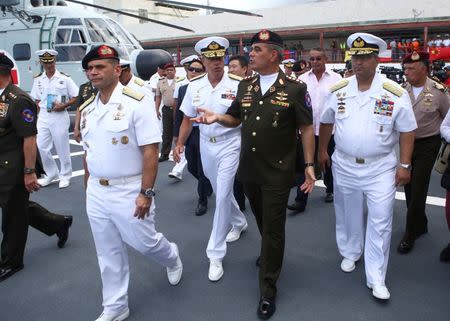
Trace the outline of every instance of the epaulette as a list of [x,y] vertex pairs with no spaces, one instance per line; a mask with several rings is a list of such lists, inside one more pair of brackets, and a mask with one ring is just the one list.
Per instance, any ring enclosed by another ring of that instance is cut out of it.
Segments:
[[259,74],[256,74],[248,76],[241,80],[251,80],[255,78],[257,78],[255,77]]
[[141,101],[145,96],[145,94],[140,93],[128,87],[124,87],[122,92],[123,94],[132,98],[138,101]]
[[136,84],[142,87],[142,86],[146,85],[145,84],[144,80],[141,79],[137,77],[135,77],[134,82]]
[[176,80],[176,82],[180,82],[186,79],[184,78],[186,77],[177,77]]
[[346,79],[342,79],[344,80],[341,80],[332,86],[330,88],[330,92],[334,92],[345,87],[349,84],[349,81]]
[[78,107],[78,109],[81,113],[82,110],[93,102],[96,96],[97,95],[93,95],[82,104]]
[[238,76],[231,73],[229,73],[227,74],[229,78],[235,80],[239,81],[243,80],[243,77]]
[[59,72],[63,75],[69,77],[71,77],[71,75],[63,72]]
[[405,90],[398,85],[399,84],[388,82],[384,82],[383,84],[383,88],[388,91],[395,95],[395,96],[400,97],[403,95],[404,91]]
[[204,78],[202,77],[206,76],[206,73],[203,74],[198,76],[197,76],[191,79],[190,78],[190,82],[192,82],[199,79]]
[[33,78],[36,78],[42,75],[43,73],[44,72],[39,72],[41,73],[35,74],[34,73]]
[[286,80],[291,81],[289,82],[300,83],[302,82],[296,78],[289,76],[286,75]]
[[441,83],[440,81],[435,81],[437,80],[433,79],[433,84],[434,88],[435,88],[439,90],[444,93],[448,92],[448,88]]

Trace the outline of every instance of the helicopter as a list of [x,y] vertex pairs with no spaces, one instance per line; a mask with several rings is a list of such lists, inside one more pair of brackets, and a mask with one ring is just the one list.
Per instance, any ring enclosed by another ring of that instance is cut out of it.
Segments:
[[[180,26],[97,5],[75,0],[58,1],[46,0],[0,0],[0,49],[10,53],[14,59],[20,72],[20,78],[21,88],[26,91],[30,91],[33,83],[33,76],[41,72],[41,67],[34,53],[40,49],[55,49],[58,53],[57,64],[58,70],[70,75],[75,82],[79,85],[87,81],[81,65],[81,60],[93,46],[104,44],[112,46],[118,51],[121,58],[131,61],[132,72],[147,81],[155,71],[157,66],[169,62],[173,62],[172,56],[164,50],[158,49],[144,50],[139,41],[116,21],[102,14],[93,11],[80,8],[67,6],[67,1],[103,10],[130,16],[193,33],[194,31]],[[166,0],[159,0],[158,2],[194,8],[210,9],[248,15],[256,15],[249,12]]]

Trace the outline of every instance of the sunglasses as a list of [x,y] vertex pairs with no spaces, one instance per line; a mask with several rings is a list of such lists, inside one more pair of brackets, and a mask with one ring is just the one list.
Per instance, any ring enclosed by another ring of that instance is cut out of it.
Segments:
[[309,60],[312,61],[321,61],[322,59],[322,57],[310,57]]
[[189,66],[188,71],[192,72],[196,72],[199,73],[204,71],[203,68],[200,68],[190,67]]

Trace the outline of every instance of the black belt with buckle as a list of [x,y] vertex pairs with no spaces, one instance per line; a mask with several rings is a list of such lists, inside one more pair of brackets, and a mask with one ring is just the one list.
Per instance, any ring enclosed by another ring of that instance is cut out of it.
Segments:
[[104,178],[103,178],[99,179],[99,181],[100,185],[105,186],[109,186],[109,180]]
[[360,164],[364,164],[365,163],[365,159],[363,158],[356,157],[355,159],[356,163]]

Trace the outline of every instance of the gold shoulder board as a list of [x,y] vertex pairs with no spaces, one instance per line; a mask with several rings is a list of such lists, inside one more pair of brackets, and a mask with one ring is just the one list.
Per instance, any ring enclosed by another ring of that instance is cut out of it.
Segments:
[[176,80],[176,82],[180,82],[184,80],[186,78],[184,77],[177,77]]
[[36,78],[42,75],[44,73],[42,72],[36,74],[35,75],[34,73],[33,78]]
[[135,84],[136,84],[142,87],[143,85],[144,87],[145,83],[142,79],[136,77],[134,80]]
[[140,93],[128,87],[124,87],[123,90],[123,94],[132,98],[138,101],[141,101],[145,96],[145,94]]
[[190,82],[203,78],[205,75],[206,77],[206,73],[195,77],[190,80]]
[[344,80],[341,80],[332,86],[330,87],[330,91],[333,92],[334,92],[347,86],[349,82],[347,79],[342,79]]
[[383,84],[383,88],[388,91],[395,95],[395,96],[400,97],[403,95],[404,90],[399,85],[389,82],[384,82]]
[[61,74],[67,76],[67,77],[71,77],[70,74],[64,73],[65,72],[60,72]]
[[243,80],[243,78],[239,76],[229,73],[228,72],[228,77],[231,79],[239,81]]
[[90,95],[92,96],[88,99],[82,104],[78,107],[78,109],[81,113],[82,110],[93,102],[96,96],[97,95]]

